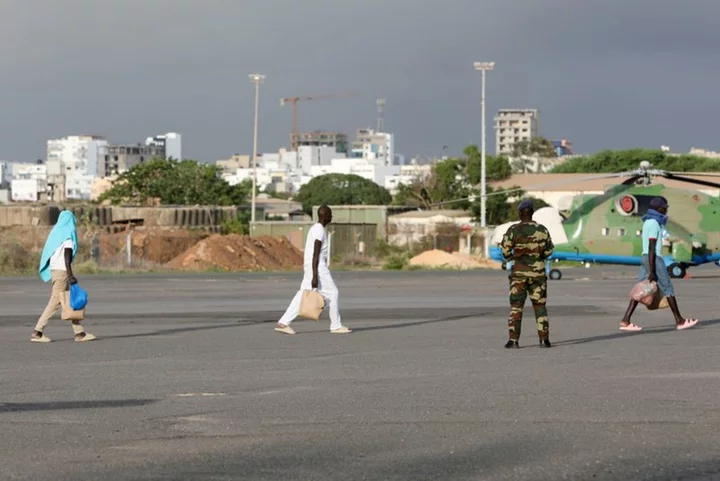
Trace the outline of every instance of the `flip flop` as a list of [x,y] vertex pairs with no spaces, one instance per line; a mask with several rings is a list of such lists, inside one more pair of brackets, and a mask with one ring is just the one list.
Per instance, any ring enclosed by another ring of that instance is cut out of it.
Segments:
[[620,326],[619,330],[624,331],[629,331],[634,332],[641,331],[642,329],[643,328],[633,323],[628,324],[630,325],[624,326]]
[[676,329],[679,330],[683,330],[691,328],[695,326],[699,321],[698,319],[685,319],[685,321],[681,324],[677,325]]

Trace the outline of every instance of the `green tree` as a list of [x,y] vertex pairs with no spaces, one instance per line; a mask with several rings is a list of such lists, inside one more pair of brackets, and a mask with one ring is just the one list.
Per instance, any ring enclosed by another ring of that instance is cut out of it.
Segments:
[[549,159],[558,157],[552,145],[551,141],[542,137],[535,137],[529,140],[523,140],[514,144],[511,165],[516,172],[527,173],[535,170],[530,167],[537,165],[537,171],[541,171],[547,164]]
[[715,172],[720,171],[720,161],[704,157],[687,154],[677,155],[671,155],[660,150],[638,149],[624,150],[604,150],[592,155],[574,158],[553,168],[551,173],[610,173],[627,171],[637,169],[642,161],[649,161],[654,168],[670,171],[687,172]]
[[[482,170],[481,153],[476,145],[470,145],[464,149],[464,156],[457,158],[448,158],[433,165],[430,173],[425,179],[419,178],[409,184],[400,186],[393,200],[394,205],[416,206],[428,209],[432,208],[451,209],[469,209],[471,202],[467,198],[479,192]],[[512,172],[507,157],[486,155],[486,181],[490,182],[502,180],[509,178]],[[432,205],[454,200],[459,201],[440,205]]]
[[[508,178],[512,175],[512,170],[508,158],[501,156],[486,155],[486,181],[490,182],[504,180]],[[481,182],[482,160],[482,154],[476,145],[470,145],[464,149],[465,158],[467,159],[467,172],[469,180],[473,184],[478,184]]]
[[125,203],[139,205],[145,204],[152,199],[159,199],[160,204],[171,205],[240,205],[246,203],[251,187],[251,181],[245,181],[232,187],[220,175],[220,169],[212,165],[200,163],[192,160],[177,161],[173,159],[158,158],[145,163],[137,165],[120,175],[109,190],[99,197],[99,201],[109,201],[113,204]]
[[325,204],[330,205],[387,205],[391,203],[392,197],[388,191],[374,182],[354,174],[329,174],[315,177],[307,183],[302,185],[295,200],[303,204],[303,210],[311,216],[313,206]]
[[[487,225],[499,225],[508,222],[519,220],[519,216],[518,207],[520,202],[526,198],[531,199],[535,210],[548,206],[548,204],[540,199],[532,197],[524,197],[525,192],[522,190],[514,190],[519,186],[513,186],[506,189],[494,189],[491,187],[487,187],[486,215]],[[479,198],[475,198],[470,208],[474,221],[479,223],[481,220],[481,202]],[[508,200],[511,198],[516,199],[511,202]]]

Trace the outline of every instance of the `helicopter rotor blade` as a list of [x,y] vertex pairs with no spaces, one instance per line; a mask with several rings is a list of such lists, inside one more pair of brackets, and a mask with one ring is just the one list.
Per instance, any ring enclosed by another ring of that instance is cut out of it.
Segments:
[[683,182],[711,187],[720,188],[720,183],[713,182],[699,179],[694,179],[689,177],[681,176],[672,173],[666,172],[664,176],[669,179],[673,180],[677,180]]
[[[692,173],[700,177],[720,177],[720,173]],[[665,171],[666,174],[679,175],[685,175],[689,174],[689,172],[667,171]]]
[[[541,184],[536,184],[529,186],[499,191],[486,194],[485,198],[493,196],[513,193],[519,191],[526,191],[537,190],[543,188],[586,181],[621,177],[630,175],[631,176],[622,183],[628,185],[634,182],[640,175],[635,172],[623,172],[619,173],[615,173],[597,174],[580,178],[568,178]],[[481,198],[481,195],[475,195],[442,202],[437,202],[429,205],[432,207],[451,204],[466,201],[472,198]],[[474,186],[476,189],[480,186]]]

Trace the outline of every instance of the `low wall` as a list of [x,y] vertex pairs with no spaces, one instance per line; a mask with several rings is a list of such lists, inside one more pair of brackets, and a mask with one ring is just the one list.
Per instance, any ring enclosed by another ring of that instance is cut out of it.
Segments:
[[0,206],[0,226],[51,226],[55,224],[61,211],[66,209],[72,211],[75,215],[79,224],[89,224],[103,227],[107,227],[132,223],[136,225],[141,224],[145,226],[154,227],[213,228],[220,226],[224,220],[236,218],[240,208],[233,206],[229,207],[219,206],[194,207],[180,206],[146,207],[120,206],[102,206],[79,204],[69,204],[67,205],[39,206]]

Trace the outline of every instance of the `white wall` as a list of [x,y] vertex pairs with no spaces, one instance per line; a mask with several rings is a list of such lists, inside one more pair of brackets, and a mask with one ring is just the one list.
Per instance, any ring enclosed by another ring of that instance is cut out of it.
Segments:
[[92,197],[92,189],[93,183],[97,176],[75,173],[66,177],[66,186],[65,184],[66,197],[69,199],[90,200]]
[[55,165],[59,162],[65,166],[65,170],[68,175],[76,173],[87,175],[97,176],[98,172],[98,162],[99,150],[107,146],[108,142],[106,140],[87,136],[70,136],[62,139],[53,139],[47,141],[47,162]]
[[314,146],[300,146],[298,149],[298,164],[304,175],[310,174],[313,166],[324,166],[331,165],[334,159],[346,158],[345,154],[336,152],[335,147],[330,147],[324,146],[320,147]]
[[40,193],[45,191],[44,181],[40,179],[29,178],[25,179],[13,179],[11,185],[11,197],[14,202],[34,202],[38,200]]
[[148,146],[154,145],[159,146],[164,146],[165,150],[165,156],[169,158],[170,157],[179,161],[183,160],[182,153],[182,138],[181,134],[173,132],[146,138],[145,144]]

